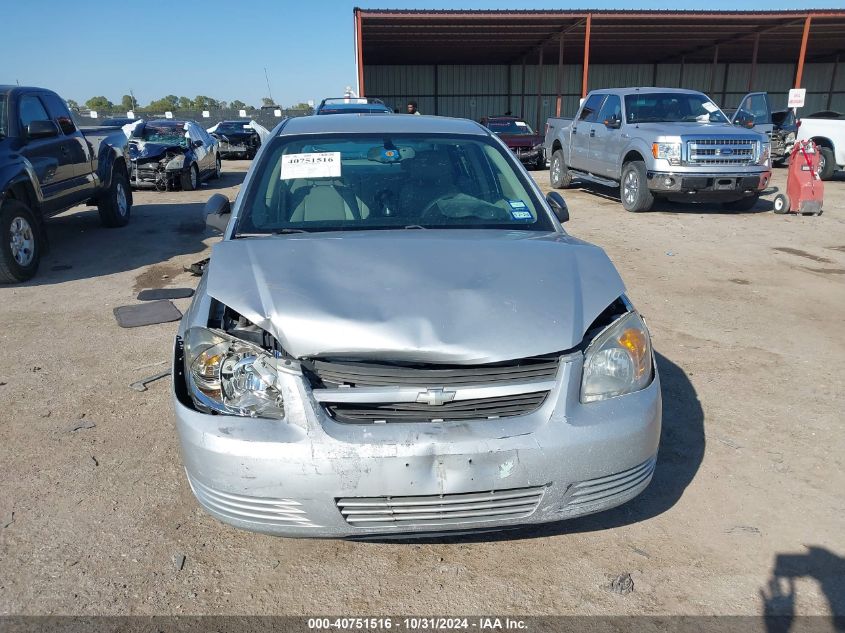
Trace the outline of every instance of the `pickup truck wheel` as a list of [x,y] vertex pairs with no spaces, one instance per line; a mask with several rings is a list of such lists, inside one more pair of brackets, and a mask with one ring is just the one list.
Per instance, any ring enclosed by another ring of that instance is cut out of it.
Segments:
[[216,157],[215,170],[212,176],[213,179],[220,179],[222,172],[222,162],[219,153]]
[[0,236],[0,283],[12,283],[25,281],[32,278],[37,272],[41,255],[42,245],[42,236],[35,217],[28,207],[16,200],[7,200],[0,209]]
[[819,147],[820,158],[818,172],[820,179],[824,181],[832,178],[836,168],[835,156],[832,149],[825,147]]
[[552,187],[559,189],[563,189],[567,187],[571,184],[572,177],[564,161],[562,150],[556,150],[552,156],[550,170],[550,180]]
[[102,225],[106,227],[112,228],[125,226],[129,222],[131,211],[131,205],[128,190],[128,183],[125,175],[122,171],[118,170],[113,173],[111,185],[109,189],[98,202],[98,209]]
[[623,206],[627,211],[632,212],[648,211],[653,205],[654,197],[648,189],[645,163],[641,161],[630,161],[623,166],[620,188],[620,195]]
[[197,189],[199,185],[199,175],[197,166],[193,163],[187,173],[182,174],[181,179],[181,186],[183,191],[193,191]]
[[723,203],[724,208],[731,211],[751,211],[757,203],[760,197],[759,194],[747,197],[734,201]]

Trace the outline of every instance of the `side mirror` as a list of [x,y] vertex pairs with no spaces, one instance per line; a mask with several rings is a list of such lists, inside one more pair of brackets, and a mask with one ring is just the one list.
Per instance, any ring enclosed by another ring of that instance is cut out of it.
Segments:
[[201,140],[197,140],[192,143],[193,147],[199,147],[203,146],[203,141]]
[[604,125],[609,129],[619,129],[621,126],[621,120],[617,118],[612,118],[604,120]]
[[558,220],[562,223],[569,221],[569,215],[568,208],[561,194],[555,191],[553,191],[547,194],[546,199],[551,208]]
[[55,122],[48,120],[37,120],[29,123],[27,127],[27,137],[30,139],[37,139],[55,137],[59,135],[59,129]]
[[229,199],[222,194],[217,193],[210,197],[205,206],[206,223],[207,227],[224,234],[231,217],[231,205]]
[[738,110],[734,115],[733,124],[736,126],[744,128],[749,129],[753,128],[755,124],[754,116],[750,113],[742,110]]

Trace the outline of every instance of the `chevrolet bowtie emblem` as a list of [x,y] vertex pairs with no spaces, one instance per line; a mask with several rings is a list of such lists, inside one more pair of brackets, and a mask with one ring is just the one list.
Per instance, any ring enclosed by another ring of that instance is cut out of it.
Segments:
[[454,400],[456,392],[452,391],[448,391],[438,388],[419,392],[415,402],[425,404],[432,406],[439,406]]

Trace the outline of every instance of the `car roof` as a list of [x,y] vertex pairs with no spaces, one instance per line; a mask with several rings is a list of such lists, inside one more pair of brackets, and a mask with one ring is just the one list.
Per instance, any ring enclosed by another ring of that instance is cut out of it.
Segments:
[[704,94],[699,91],[690,89],[659,87],[628,87],[624,88],[611,88],[595,90],[591,91],[591,94],[595,93],[600,94],[607,94],[628,95],[642,93],[651,93],[655,92],[666,93],[689,94],[691,93],[700,94]]
[[396,115],[382,114],[337,114],[330,116],[307,116],[290,118],[283,123],[279,136],[286,136],[300,134],[319,134],[388,133],[392,134],[411,133],[452,134],[466,134],[482,136],[490,135],[491,132],[479,124],[471,120],[436,116]]

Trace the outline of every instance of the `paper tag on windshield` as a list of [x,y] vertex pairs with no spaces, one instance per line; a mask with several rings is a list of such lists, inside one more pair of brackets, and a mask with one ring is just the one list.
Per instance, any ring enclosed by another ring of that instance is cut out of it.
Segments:
[[317,153],[291,154],[282,156],[281,175],[282,180],[318,178],[339,178],[341,174],[341,152],[323,152]]
[[515,121],[515,124],[520,127],[527,127],[527,125],[525,122],[519,121]]
[[715,112],[719,109],[713,103],[709,102],[702,102],[702,107],[706,110],[711,113]]

